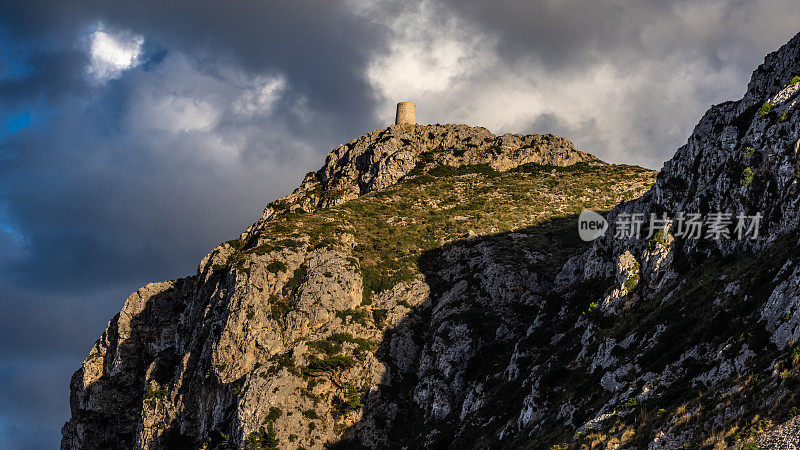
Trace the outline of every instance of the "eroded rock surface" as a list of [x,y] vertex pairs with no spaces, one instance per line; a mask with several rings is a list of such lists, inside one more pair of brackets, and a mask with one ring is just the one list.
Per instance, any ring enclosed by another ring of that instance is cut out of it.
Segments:
[[[620,448],[741,447],[752,440],[769,449],[797,446],[796,421],[800,399],[799,287],[800,119],[796,111],[800,79],[800,35],[768,57],[754,73],[743,99],[711,107],[689,138],[658,175],[641,168],[609,165],[577,150],[565,139],[547,135],[496,137],[484,129],[459,125],[395,126],[367,134],[331,151],[322,169],[308,175],[294,194],[268,205],[261,219],[238,238],[215,247],[190,278],[145,286],[130,297],[71,380],[72,417],[63,430],[62,448],[230,448],[321,448],[325,445],[344,448]],[[651,236],[622,240],[613,237],[623,213],[674,217],[679,213],[762,214],[758,239],[686,239],[672,226]],[[609,210],[607,234],[591,244],[579,241],[574,221],[581,209]]]

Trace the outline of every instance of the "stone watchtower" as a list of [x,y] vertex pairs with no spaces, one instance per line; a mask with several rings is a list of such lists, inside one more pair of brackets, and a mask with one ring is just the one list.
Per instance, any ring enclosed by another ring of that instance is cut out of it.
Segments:
[[416,115],[415,111],[416,105],[411,102],[401,102],[397,104],[396,120],[395,123],[397,125],[416,125]]

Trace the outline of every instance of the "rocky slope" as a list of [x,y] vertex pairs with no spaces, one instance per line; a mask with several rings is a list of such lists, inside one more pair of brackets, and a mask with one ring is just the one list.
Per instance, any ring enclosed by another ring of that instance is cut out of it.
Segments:
[[[62,448],[323,448],[440,448],[655,448],[751,446],[782,448],[797,444],[795,415],[800,411],[800,312],[800,243],[798,239],[800,117],[796,114],[800,77],[800,35],[766,59],[754,73],[744,99],[711,107],[687,142],[658,175],[640,168],[607,164],[577,150],[565,139],[547,135],[496,137],[483,128],[449,125],[401,127],[377,130],[331,151],[319,172],[308,174],[296,192],[267,206],[261,219],[239,237],[218,246],[202,261],[195,276],[146,286],[130,296],[71,380],[72,419],[64,426]],[[688,239],[677,224],[649,238],[614,239],[616,228],[629,213],[654,214],[675,217],[680,213],[763,214],[759,239]],[[583,209],[607,210],[620,203],[610,214],[607,235],[588,245],[577,239],[576,216]]]

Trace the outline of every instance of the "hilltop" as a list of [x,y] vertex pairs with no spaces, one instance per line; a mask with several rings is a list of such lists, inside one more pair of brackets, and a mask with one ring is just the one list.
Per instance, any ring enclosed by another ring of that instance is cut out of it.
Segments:
[[[712,107],[660,173],[637,167],[609,164],[576,149],[567,139],[549,135],[494,135],[484,128],[461,125],[396,126],[374,131],[330,151],[321,170],[308,174],[294,193],[267,205],[260,219],[237,238],[220,244],[203,259],[195,276],[147,285],[131,295],[71,380],[72,419],[64,426],[62,447],[295,448],[469,447],[474,448],[619,448],[739,447],[757,442],[763,449],[796,445],[800,363],[800,219],[800,117],[795,113],[800,91],[800,35],[768,57],[754,73],[744,98]],[[689,239],[672,227],[651,236],[614,237],[622,221],[634,214],[676,217],[681,213],[762,216],[757,239]],[[586,209],[608,211],[609,231],[591,244],[578,239],[577,214]]]

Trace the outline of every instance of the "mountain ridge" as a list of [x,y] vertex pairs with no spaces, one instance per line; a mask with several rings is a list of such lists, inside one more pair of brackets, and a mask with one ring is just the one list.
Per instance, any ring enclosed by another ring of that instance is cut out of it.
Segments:
[[[203,259],[195,276],[146,286],[129,297],[71,381],[72,419],[64,426],[62,447],[321,448],[467,447],[482,448],[617,448],[742,447],[756,441],[764,449],[798,444],[791,431],[800,403],[796,380],[800,369],[800,244],[798,238],[800,118],[796,115],[800,77],[800,34],[766,58],[753,75],[743,99],[713,106],[658,176],[646,169],[608,164],[577,150],[565,139],[547,135],[493,135],[483,128],[459,125],[400,127],[374,131],[332,150],[321,170],[308,174],[296,192],[267,206],[261,219],[236,239],[221,244]],[[652,236],[618,240],[614,235],[624,214],[677,214],[681,212],[763,213],[762,236],[751,240],[682,239],[673,228]],[[578,240],[574,222],[582,209],[608,211],[609,231],[591,244]]]
[[319,207],[333,206],[376,190],[384,188],[401,180],[421,164],[437,164],[458,167],[468,165],[486,164],[498,171],[505,171],[527,163],[533,163],[561,166],[582,162],[600,162],[596,157],[576,150],[570,140],[550,134],[534,134],[524,135],[507,133],[497,137],[485,128],[451,124],[437,125],[393,125],[383,129],[377,129],[332,149],[326,157],[324,165],[316,172],[307,173],[299,187],[291,194],[267,205],[260,220],[267,220],[279,212],[299,208],[306,212],[310,212]]

